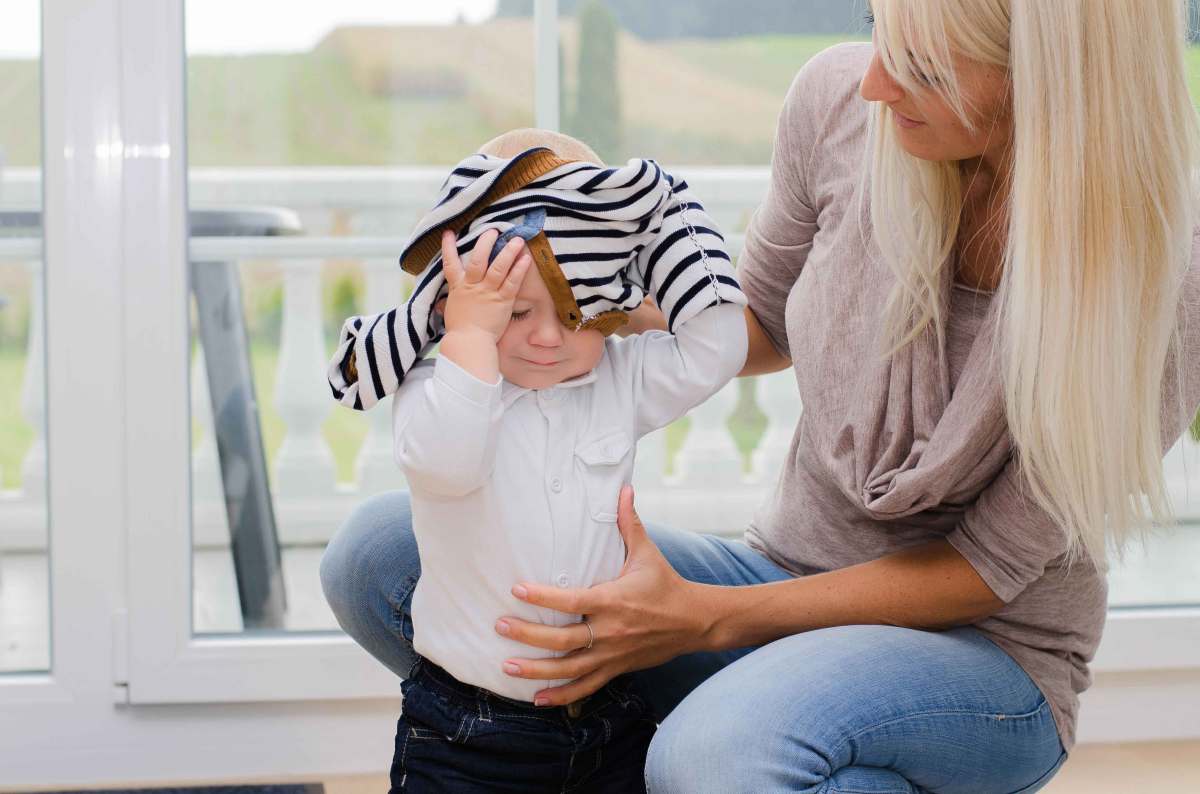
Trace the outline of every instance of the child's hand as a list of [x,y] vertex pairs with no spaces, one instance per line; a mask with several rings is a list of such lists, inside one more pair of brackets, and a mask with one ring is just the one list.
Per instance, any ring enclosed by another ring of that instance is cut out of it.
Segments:
[[487,260],[499,233],[490,229],[480,236],[469,256],[469,261],[465,268],[457,253],[455,235],[447,230],[442,237],[443,271],[449,287],[449,296],[445,308],[445,325],[448,333],[453,331],[480,332],[498,342],[511,320],[513,303],[532,260],[531,254],[524,250],[524,241],[517,237],[509,241],[489,266]]

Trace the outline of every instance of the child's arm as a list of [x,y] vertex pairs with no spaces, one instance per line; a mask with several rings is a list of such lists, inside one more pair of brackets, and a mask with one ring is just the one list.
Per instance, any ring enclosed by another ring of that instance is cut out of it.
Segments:
[[656,301],[672,333],[650,330],[612,346],[618,366],[631,373],[637,414],[636,431],[639,437],[675,420],[722,388],[742,367],[746,359],[747,335],[743,311],[747,301],[738,284],[724,241],[713,221],[683,181],[668,176],[674,188],[674,198],[653,241],[641,253],[638,262],[648,294]]
[[666,320],[668,330],[674,332],[680,324],[716,303],[734,303],[745,305],[747,300],[736,279],[732,263],[719,229],[684,180],[664,174],[672,188],[672,194],[660,227],[639,255],[635,264],[641,283]]
[[437,360],[431,364],[423,362],[412,370],[397,392],[393,404],[394,457],[413,487],[447,497],[462,496],[480,487],[491,473],[495,450],[495,431],[502,414],[501,393],[496,344],[510,320],[515,295],[532,259],[527,254],[517,257],[522,247],[520,239],[506,247],[488,267],[487,258],[497,234],[485,232],[472,252],[469,264],[464,268],[455,251],[453,234],[443,237],[443,266],[450,291],[445,308],[446,331]]
[[622,341],[616,347],[618,357],[627,357],[636,408],[636,435],[640,437],[676,420],[717,392],[738,373],[746,360],[747,334],[742,305],[724,303],[711,306],[678,326],[673,334],[652,330]]

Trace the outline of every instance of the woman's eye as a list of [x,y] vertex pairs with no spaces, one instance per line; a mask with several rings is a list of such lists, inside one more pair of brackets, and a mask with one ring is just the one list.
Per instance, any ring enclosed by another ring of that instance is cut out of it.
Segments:
[[872,12],[867,12],[864,17],[864,21],[868,27],[873,27],[875,23],[875,19]]
[[918,70],[913,74],[916,80],[923,85],[931,87],[940,85],[940,81],[937,79],[922,71]]
[[520,312],[513,312],[511,316],[511,321],[519,321],[529,316],[531,310],[525,310]]

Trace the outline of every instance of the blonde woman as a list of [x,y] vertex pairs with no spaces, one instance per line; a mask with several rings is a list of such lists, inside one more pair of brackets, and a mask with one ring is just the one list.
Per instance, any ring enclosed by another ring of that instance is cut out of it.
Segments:
[[[558,659],[509,659],[512,676],[575,681],[539,694],[553,707],[583,700],[616,675],[632,670],[662,722],[646,763],[650,792],[1009,792],[1038,790],[1055,773],[1073,742],[1078,704],[1106,616],[1106,554],[1140,529],[1169,521],[1160,465],[1200,402],[1200,252],[1194,244],[1197,124],[1185,82],[1185,2],[1177,0],[873,0],[874,43],[841,45],[814,58],[796,78],[781,113],[768,195],[753,219],[739,265],[751,342],[744,375],[794,368],[804,409],[786,466],[741,543],[640,524],[627,488],[618,511],[629,558],[619,580],[585,590],[516,582],[513,594],[533,604],[587,616],[589,624],[555,628],[501,617],[495,630],[532,646],[570,652]],[[404,668],[405,593],[418,574],[403,493],[369,503],[331,544],[322,574],[339,619],[371,652]]]

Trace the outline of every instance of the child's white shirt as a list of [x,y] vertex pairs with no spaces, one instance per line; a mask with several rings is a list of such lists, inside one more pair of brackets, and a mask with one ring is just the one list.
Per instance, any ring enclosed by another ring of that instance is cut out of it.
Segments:
[[616,525],[618,489],[632,478],[636,440],[680,417],[723,387],[744,365],[748,345],[742,305],[728,303],[708,308],[680,325],[674,333],[650,332],[622,339],[610,336],[595,370],[549,389],[529,390],[502,380],[487,384],[444,357],[421,362],[409,372],[392,402],[395,456],[408,481],[422,572],[412,602],[415,650],[462,681],[514,699],[531,701],[536,692],[566,681],[527,680],[506,675],[501,667],[506,658],[545,658],[564,654],[521,644],[495,633],[495,621],[505,615],[556,626],[577,622],[581,617],[531,606],[510,595],[512,586],[523,581],[582,588],[617,578],[624,561],[624,547]]

